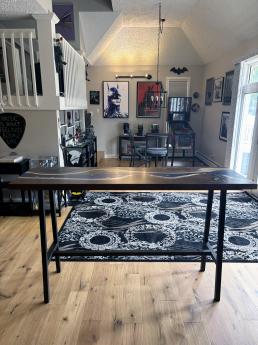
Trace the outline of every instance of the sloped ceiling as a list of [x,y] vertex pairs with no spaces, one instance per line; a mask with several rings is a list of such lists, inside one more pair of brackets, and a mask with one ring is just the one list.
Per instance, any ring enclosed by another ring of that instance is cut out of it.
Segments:
[[[113,6],[113,10],[116,11],[122,12],[124,16],[124,22],[126,26],[147,27],[153,27],[157,26],[158,16],[158,8],[159,0],[112,0]],[[191,12],[193,8],[198,2],[200,0],[162,0],[162,14],[166,19],[166,26],[179,26],[182,22]]]
[[[149,27],[143,29],[142,27],[123,27],[113,38],[107,48],[95,63],[97,65],[155,65],[157,62],[157,28]],[[181,28],[166,28],[163,33],[160,45],[160,65],[199,65],[203,63],[200,57]]]
[[[80,26],[83,26],[82,34],[82,38],[84,41],[84,46],[87,53],[88,61],[91,63],[97,59],[104,51],[107,47],[110,40],[112,40],[116,31],[115,26],[119,32],[122,24],[121,19],[122,16],[117,12],[108,12],[110,13],[103,12],[81,12],[80,15]],[[98,23],[98,25],[95,24]]]
[[29,14],[42,14],[47,13],[47,12],[52,10],[52,0],[1,0],[0,3],[0,16],[25,16]]
[[197,5],[193,10],[190,16],[186,19],[182,25],[182,28],[187,36],[199,53],[202,58],[206,63],[214,60],[236,47],[244,41],[252,38],[258,35],[258,0],[200,0]]
[[[160,64],[196,65],[208,63],[218,58],[239,45],[244,41],[252,38],[258,35],[258,0],[162,0],[162,17],[166,18],[164,30],[161,41]],[[103,40],[105,33],[98,20],[92,21],[91,29],[81,21],[82,31],[87,30],[89,35],[82,35],[86,40],[90,40],[90,30],[100,30],[98,34],[101,39],[101,44],[94,42],[85,42],[85,46],[91,46],[91,51],[86,52],[86,56],[91,56],[94,49],[94,55],[89,59],[91,64],[102,65],[148,65],[156,63],[157,43],[158,0],[112,0],[113,10],[118,12],[122,18],[119,23],[109,22],[109,35]],[[102,15],[110,15],[109,11]]]

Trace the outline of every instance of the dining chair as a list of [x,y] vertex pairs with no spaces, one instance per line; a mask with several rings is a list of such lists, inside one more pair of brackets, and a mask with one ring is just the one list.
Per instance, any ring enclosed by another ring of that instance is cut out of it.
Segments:
[[[194,168],[195,162],[195,133],[191,130],[176,130],[172,132],[171,138],[172,150],[171,165],[172,167],[174,162],[175,156],[175,152],[177,151],[181,151],[183,156],[179,157],[179,156],[176,158],[188,158],[192,159],[192,165]],[[186,152],[190,152],[191,154],[190,156],[186,156]]]
[[157,167],[157,161],[162,158],[162,165],[167,166],[168,155],[169,141],[169,135],[164,133],[149,133],[147,134],[146,135],[146,141],[145,162],[145,166],[147,166],[148,162],[150,167],[151,161],[154,157],[155,160],[155,167]]
[[133,167],[135,166],[135,160],[139,161],[139,165],[140,165],[145,163],[145,159],[146,143],[145,137],[142,137],[141,140],[135,138],[135,136],[131,135],[130,137],[131,153],[130,166]]

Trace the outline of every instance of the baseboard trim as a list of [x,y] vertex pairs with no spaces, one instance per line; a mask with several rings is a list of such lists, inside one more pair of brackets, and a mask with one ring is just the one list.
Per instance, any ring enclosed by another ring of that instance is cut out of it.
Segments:
[[104,157],[106,159],[118,159],[118,155],[116,154],[106,154],[105,152]]
[[196,153],[196,157],[202,161],[206,164],[211,167],[223,167],[220,164],[214,161],[202,153],[198,151]]

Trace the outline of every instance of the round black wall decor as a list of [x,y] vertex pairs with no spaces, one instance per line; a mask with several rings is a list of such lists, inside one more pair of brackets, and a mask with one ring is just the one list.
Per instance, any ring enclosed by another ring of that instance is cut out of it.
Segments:
[[26,126],[26,122],[24,118],[20,115],[15,113],[0,113],[0,136],[9,148],[14,149],[17,147],[21,140],[24,134]]

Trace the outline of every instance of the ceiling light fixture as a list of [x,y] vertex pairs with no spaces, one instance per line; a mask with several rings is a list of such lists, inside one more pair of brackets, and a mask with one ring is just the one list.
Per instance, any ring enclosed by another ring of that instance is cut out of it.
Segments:
[[159,10],[158,15],[158,27],[157,48],[157,55],[156,76],[156,82],[154,86],[150,88],[146,95],[145,100],[146,98],[146,106],[153,109],[166,108],[166,97],[167,93],[164,89],[161,81],[159,81],[160,56],[160,41],[164,26],[165,19],[161,17],[161,0],[158,5]]
[[140,75],[132,75],[134,74],[126,75],[120,75],[116,74],[115,77],[117,79],[130,79],[128,78],[135,79],[148,79],[148,80],[152,79],[152,75],[148,74],[142,75],[138,76]]

